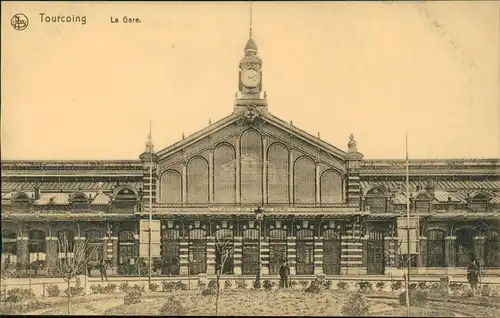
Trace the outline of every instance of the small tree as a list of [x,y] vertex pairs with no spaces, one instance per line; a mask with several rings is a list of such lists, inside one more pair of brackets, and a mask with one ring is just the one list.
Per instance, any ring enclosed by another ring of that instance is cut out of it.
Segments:
[[58,238],[58,249],[59,253],[64,253],[66,257],[58,260],[55,267],[53,269],[54,274],[63,278],[67,285],[67,311],[68,315],[71,315],[71,304],[72,298],[71,285],[71,281],[84,272],[87,263],[87,259],[94,259],[98,254],[98,247],[87,244],[74,244],[73,253],[69,252],[70,243],[66,235]]
[[216,263],[216,289],[217,287],[216,296],[216,315],[218,315],[219,308],[220,288],[220,278],[224,271],[225,266],[228,260],[232,259],[234,245],[232,231],[223,229],[216,232],[215,234],[216,244],[215,244],[217,255],[219,256]]

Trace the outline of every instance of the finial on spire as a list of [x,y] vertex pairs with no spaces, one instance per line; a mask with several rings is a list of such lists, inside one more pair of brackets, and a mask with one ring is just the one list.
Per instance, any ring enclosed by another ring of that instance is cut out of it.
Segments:
[[213,124],[212,123],[211,118],[209,118],[209,125]]
[[249,39],[252,39],[252,18],[253,12],[252,1],[250,1],[250,16],[249,33]]

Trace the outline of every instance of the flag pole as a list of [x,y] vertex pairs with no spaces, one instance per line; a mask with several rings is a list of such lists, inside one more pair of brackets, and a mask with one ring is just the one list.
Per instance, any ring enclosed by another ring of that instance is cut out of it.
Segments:
[[152,193],[153,185],[153,156],[152,131],[151,122],[150,120],[149,141],[148,139],[149,146],[150,156],[149,175],[150,179],[149,185],[150,183],[149,190],[149,227],[148,225],[149,231],[149,239],[148,252],[149,256],[148,261],[148,289],[150,288],[151,284],[152,260],[152,227],[151,229],[152,223],[152,201],[153,191]]
[[408,144],[408,135],[406,132],[406,144],[405,142],[406,150],[406,195],[407,201],[406,199],[407,219],[407,276],[406,295],[407,313],[408,317],[411,317],[410,310],[410,300],[409,296],[410,294],[409,290],[410,286],[410,270],[411,266],[410,239],[410,203],[409,180],[409,167]]

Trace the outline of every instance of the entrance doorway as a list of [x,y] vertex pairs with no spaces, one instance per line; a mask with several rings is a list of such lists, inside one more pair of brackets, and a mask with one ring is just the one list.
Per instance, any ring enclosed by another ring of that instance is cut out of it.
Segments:
[[367,275],[383,275],[385,267],[384,250],[384,235],[383,231],[374,229],[369,232],[369,237],[367,243]]
[[327,229],[323,234],[323,270],[326,275],[340,275],[341,267],[341,241],[340,232],[333,229]]
[[466,267],[475,259],[474,250],[474,236],[476,236],[476,231],[471,228],[463,228],[456,231],[456,267]]

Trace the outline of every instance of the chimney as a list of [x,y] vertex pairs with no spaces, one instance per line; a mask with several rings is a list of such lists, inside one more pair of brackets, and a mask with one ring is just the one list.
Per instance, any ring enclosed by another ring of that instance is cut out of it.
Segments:
[[34,199],[36,200],[40,199],[40,186],[38,180],[35,184],[34,189]]

